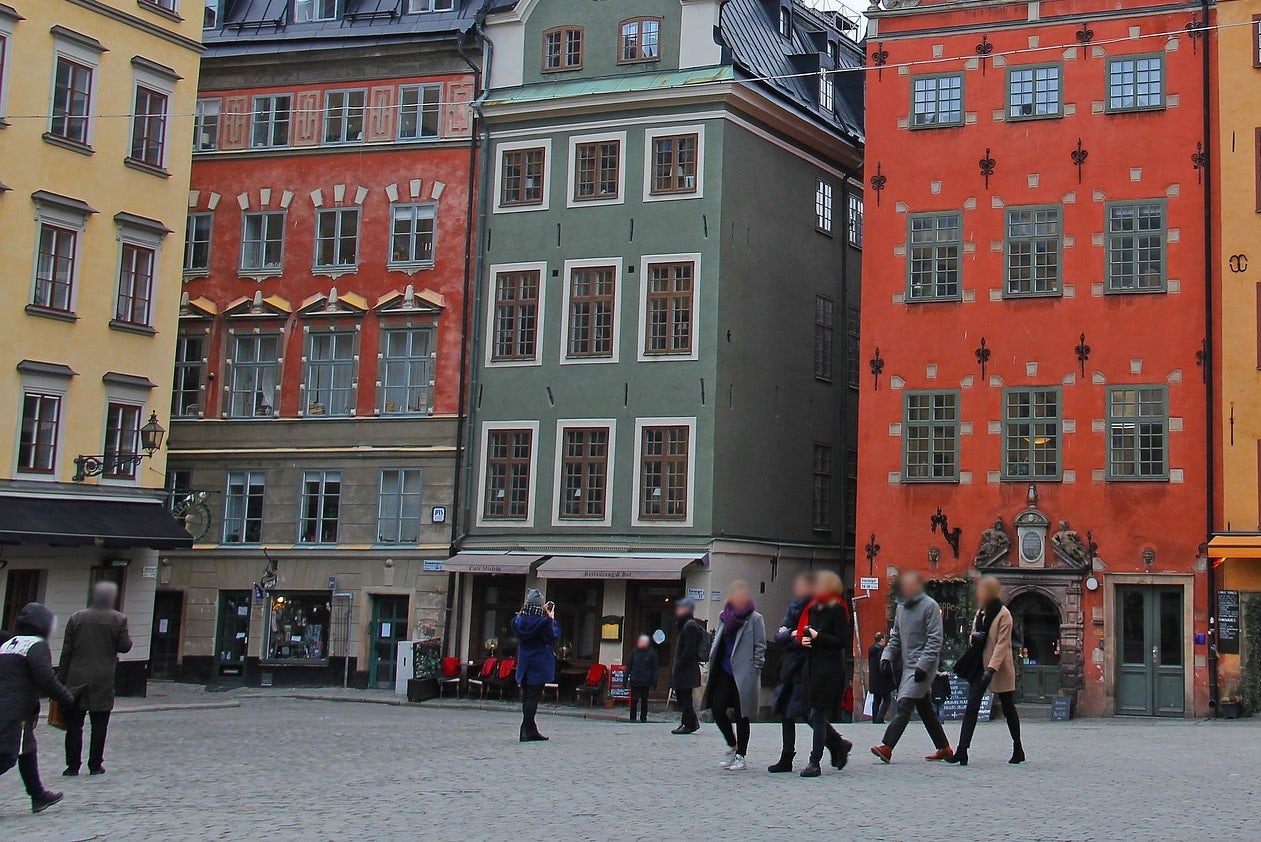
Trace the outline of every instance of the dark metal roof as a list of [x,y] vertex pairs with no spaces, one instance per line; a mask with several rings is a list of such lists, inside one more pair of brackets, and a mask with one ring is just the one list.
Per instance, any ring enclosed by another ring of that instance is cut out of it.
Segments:
[[[862,68],[866,62],[862,48],[838,28],[834,16],[808,8],[798,0],[726,0],[722,6],[720,31],[722,42],[730,52],[735,63],[751,80],[782,100],[787,100],[801,113],[860,142],[863,138],[863,74],[861,70],[834,74],[836,93],[833,113],[826,113],[818,107],[819,69],[834,69],[827,48],[828,42],[836,42],[837,68]],[[792,8],[791,37],[783,37],[779,30],[779,11],[782,5]]]
[[203,32],[208,56],[220,56],[263,53],[284,50],[303,49],[346,44],[448,37],[468,31],[485,5],[487,12],[511,6],[515,0],[456,0],[453,10],[403,14],[404,0],[344,0],[339,16],[334,20],[293,23],[291,9],[294,0],[223,0],[220,28]]

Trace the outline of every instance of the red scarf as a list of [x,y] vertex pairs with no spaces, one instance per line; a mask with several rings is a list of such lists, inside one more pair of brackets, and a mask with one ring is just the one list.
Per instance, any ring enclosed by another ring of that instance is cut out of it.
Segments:
[[823,600],[813,599],[802,612],[797,628],[797,638],[799,641],[805,638],[805,631],[810,625],[810,614],[812,609],[817,605],[829,605],[839,603],[845,613],[847,620],[849,615],[849,610],[843,598],[838,595],[832,595]]

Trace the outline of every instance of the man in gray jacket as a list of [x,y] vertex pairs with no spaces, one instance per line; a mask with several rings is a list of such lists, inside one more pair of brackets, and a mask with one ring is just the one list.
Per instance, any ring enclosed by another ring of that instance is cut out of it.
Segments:
[[[881,744],[872,748],[872,753],[885,763],[891,762],[892,752],[907,726],[913,711],[917,711],[937,750],[924,759],[931,761],[949,760],[954,755],[930,697],[931,685],[938,671],[943,640],[943,623],[939,605],[925,593],[921,574],[915,571],[906,571],[899,576],[898,587],[900,598],[888,643],[882,655],[880,667],[891,684],[896,684],[896,703],[894,715],[887,728]],[[901,662],[900,682],[896,680],[895,666]]]

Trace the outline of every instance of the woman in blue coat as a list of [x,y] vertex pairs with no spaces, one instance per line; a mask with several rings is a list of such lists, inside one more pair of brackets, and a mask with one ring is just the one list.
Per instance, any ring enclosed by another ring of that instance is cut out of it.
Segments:
[[518,640],[516,679],[521,691],[523,717],[520,733],[520,742],[545,741],[549,739],[539,732],[535,722],[535,717],[544,686],[555,679],[555,658],[552,647],[559,638],[561,629],[555,620],[555,609],[552,603],[545,603],[541,593],[532,587],[527,592],[524,606],[514,619],[512,624]]

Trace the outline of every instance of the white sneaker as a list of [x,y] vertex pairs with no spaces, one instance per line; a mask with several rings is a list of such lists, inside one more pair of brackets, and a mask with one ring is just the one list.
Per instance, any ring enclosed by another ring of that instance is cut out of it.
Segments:
[[740,755],[735,755],[734,759],[731,764],[727,768],[728,771],[745,771],[748,769],[745,758]]
[[725,754],[720,766],[725,769],[729,769],[735,760],[739,759],[739,755],[733,750],[728,750]]

